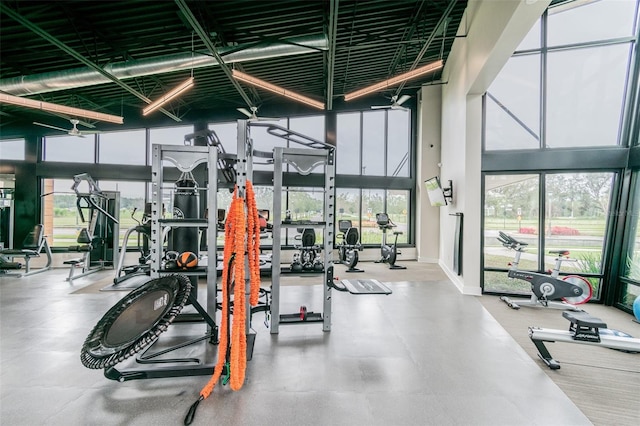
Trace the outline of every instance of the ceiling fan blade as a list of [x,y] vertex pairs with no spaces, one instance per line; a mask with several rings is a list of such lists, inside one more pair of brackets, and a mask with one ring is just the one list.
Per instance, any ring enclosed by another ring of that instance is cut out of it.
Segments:
[[254,116],[250,111],[245,108],[237,108],[238,111],[250,118],[253,118]]
[[411,96],[409,95],[402,95],[395,103],[396,105],[400,105],[402,104],[411,98]]
[[33,124],[44,127],[50,128],[61,131],[66,132],[67,132],[70,130],[62,128],[46,124],[37,122],[33,122]]
[[374,105],[376,106],[371,106],[371,109],[375,109],[373,110],[380,109],[388,109],[392,107],[389,105]]

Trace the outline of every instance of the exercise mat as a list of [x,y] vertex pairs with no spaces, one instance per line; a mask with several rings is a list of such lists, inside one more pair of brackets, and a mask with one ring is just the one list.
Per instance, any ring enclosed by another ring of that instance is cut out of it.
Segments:
[[350,293],[355,294],[391,294],[392,292],[389,288],[377,280],[373,279],[361,279],[357,280],[342,280],[341,282]]

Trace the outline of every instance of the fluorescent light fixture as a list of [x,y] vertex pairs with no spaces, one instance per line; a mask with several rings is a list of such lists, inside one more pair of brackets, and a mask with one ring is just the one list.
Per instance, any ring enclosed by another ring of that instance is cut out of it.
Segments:
[[277,94],[313,107],[323,110],[325,109],[325,104],[297,93],[285,89],[254,77],[242,72],[233,69],[232,72],[233,77],[241,81]]
[[118,124],[123,124],[123,117],[66,106],[62,105],[25,98],[2,93],[0,93],[0,104],[4,103],[23,107],[37,109],[50,112],[63,114],[76,117],[81,117]]
[[153,102],[143,109],[143,115],[145,116],[158,109],[163,105],[171,100],[175,98],[190,88],[194,85],[194,80],[192,76],[185,81],[168,92],[160,98]]
[[349,101],[358,97],[371,93],[387,89],[407,80],[421,76],[428,73],[439,69],[443,67],[443,60],[439,60],[417,68],[413,70],[399,75],[381,82],[347,94],[344,97],[345,101]]

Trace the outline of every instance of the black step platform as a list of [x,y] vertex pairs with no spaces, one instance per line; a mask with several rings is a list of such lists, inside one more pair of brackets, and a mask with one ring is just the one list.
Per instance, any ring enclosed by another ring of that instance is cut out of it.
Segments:
[[392,293],[391,289],[390,289],[380,282],[376,280],[372,279],[362,279],[358,280],[354,279],[355,280],[341,280],[341,282],[345,287],[351,294],[383,294],[387,295]]

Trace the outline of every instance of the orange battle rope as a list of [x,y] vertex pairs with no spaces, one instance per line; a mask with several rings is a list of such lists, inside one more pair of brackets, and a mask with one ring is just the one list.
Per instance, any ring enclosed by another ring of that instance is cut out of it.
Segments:
[[[252,307],[258,303],[260,284],[259,257],[260,249],[260,232],[258,212],[256,207],[255,196],[251,182],[246,181],[246,201],[238,196],[238,189],[236,185],[225,225],[225,243],[223,252],[222,291],[222,306],[219,343],[218,350],[218,360],[213,374],[208,382],[200,392],[200,397],[191,407],[185,419],[184,425],[189,425],[193,420],[198,404],[212,393],[214,387],[220,378],[224,369],[228,365],[231,390],[238,391],[244,383],[246,366],[246,319],[245,270],[244,254],[247,253],[250,275],[250,294],[249,301]],[[233,319],[231,329],[228,324],[229,318],[230,278],[229,273],[233,279],[234,285],[233,302]],[[227,267],[233,255],[232,268]],[[230,328],[231,337],[227,334]],[[228,359],[229,348],[231,353]]]

